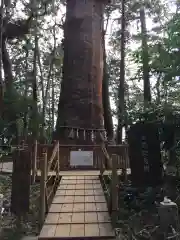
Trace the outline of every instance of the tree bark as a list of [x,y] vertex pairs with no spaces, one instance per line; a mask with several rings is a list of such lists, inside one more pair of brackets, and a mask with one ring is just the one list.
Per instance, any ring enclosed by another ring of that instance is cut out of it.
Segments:
[[103,32],[103,65],[104,63],[103,71],[103,75],[102,92],[103,107],[104,117],[104,124],[107,134],[108,142],[112,142],[114,141],[114,137],[113,124],[111,108],[109,94],[109,77],[107,67],[106,57],[105,40],[105,35]]
[[9,54],[6,47],[6,39],[3,38],[2,45],[2,59],[4,72],[5,78],[5,91],[9,91],[8,92],[12,89],[13,81],[12,66],[11,61],[9,57]]
[[[52,87],[51,85],[52,90],[52,94],[51,98],[52,104],[51,110],[52,118],[51,124],[52,132],[54,131],[55,119],[54,120],[55,114],[55,81],[54,83],[55,75],[56,75],[54,71],[54,76],[52,78]],[[53,32],[54,44],[54,57],[55,59],[56,45],[56,33],[55,29],[56,23],[53,28]]]
[[141,8],[140,11],[140,19],[141,25],[142,43],[142,57],[143,71],[144,89],[144,106],[146,107],[151,101],[151,92],[150,87],[149,70],[149,56],[148,52],[147,35],[146,20],[145,16],[145,12],[144,8]]
[[38,114],[38,105],[37,86],[37,59],[38,43],[37,32],[35,35],[35,43],[34,56],[33,67],[32,90],[33,101],[32,112],[33,129],[33,139],[36,140],[37,140],[38,134],[38,126],[39,128],[37,116]]
[[160,105],[161,101],[161,95],[160,86],[161,74],[159,74],[157,78],[157,81],[155,86],[156,88],[156,94],[157,92],[156,101],[157,105]]
[[[6,46],[6,41],[10,39],[12,40],[12,39],[20,37],[28,33],[30,27],[30,23],[32,18],[32,14],[27,20],[20,20],[16,22],[12,23],[7,21],[8,17],[6,15],[4,18],[4,10],[2,6],[0,9],[0,51],[1,49],[0,58],[0,115],[2,118],[3,114],[3,105],[4,91],[9,92],[9,95],[11,95],[10,91],[12,90],[13,80],[11,61]],[[5,79],[3,83],[2,72],[2,64],[3,66],[4,73]],[[8,10],[6,13],[8,14],[9,8],[9,4],[6,5],[6,10]],[[4,3],[5,4],[6,0]]]
[[[24,97],[24,101],[27,101],[28,91],[29,84],[28,83],[28,63],[29,51],[27,47],[26,49],[26,55],[25,59],[26,59],[25,63],[26,67],[25,66],[26,72],[25,86]],[[28,137],[29,119],[27,118],[29,118],[28,114],[29,110],[27,106],[26,112],[25,110],[24,115],[24,140],[26,141]],[[30,40],[26,40],[26,45],[28,45],[29,41]],[[28,104],[26,105],[28,106]]]
[[[2,31],[0,31],[0,117],[4,118],[3,117],[3,101],[4,87],[2,73],[2,40],[3,42],[2,34],[3,36]],[[3,1],[1,0],[1,5],[2,7],[0,9],[0,16],[2,16],[3,16],[4,9],[3,8]],[[3,29],[3,18],[1,17],[0,20],[0,29]]]
[[124,100],[125,92],[125,87],[124,89],[125,81],[125,30],[126,26],[125,13],[125,0],[122,0],[121,3],[122,8],[121,25],[121,52],[120,71],[120,81],[118,91],[118,102],[119,100],[118,109],[118,117],[117,136],[117,143],[120,144],[122,143],[122,131],[124,123],[125,105],[125,98]]
[[52,96],[51,98],[52,100],[51,99],[52,103],[51,111],[52,117],[52,123],[51,125],[52,129],[52,133],[54,131],[54,127],[55,123],[54,125],[55,121],[54,119],[55,115],[55,85],[54,81],[55,75],[53,79],[52,77]]
[[58,116],[56,126],[56,137],[64,142],[66,140],[68,141],[67,129],[72,127],[86,129],[103,129],[103,117],[102,94],[103,61],[102,36],[103,19],[102,19],[104,8],[104,1],[94,0],[83,1],[75,0],[68,0],[66,6],[67,10],[66,15],[66,19],[64,33],[64,55],[63,78],[61,85],[61,91],[58,109]]

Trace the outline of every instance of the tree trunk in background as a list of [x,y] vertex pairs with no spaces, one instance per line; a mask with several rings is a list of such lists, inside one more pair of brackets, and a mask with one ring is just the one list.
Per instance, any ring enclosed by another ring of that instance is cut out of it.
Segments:
[[[3,68],[2,65],[2,40],[3,42],[2,35],[2,31],[0,31],[0,118],[3,117],[3,101],[4,87],[2,73]],[[1,17],[0,20],[0,29],[3,29],[3,18]],[[3,15],[4,10],[2,6],[0,9],[0,16],[2,16],[3,16]],[[3,1],[1,0],[1,7],[3,4],[2,5]]]
[[[2,117],[3,113],[3,93],[4,91],[2,78],[2,74],[1,73],[0,80],[0,119]],[[3,71],[1,69],[0,67],[0,71]]]
[[[52,94],[51,98],[52,104],[51,108],[52,120],[51,124],[52,132],[54,132],[55,118],[55,81],[54,83],[55,75],[56,75],[54,70],[54,75],[52,77],[52,87],[51,85],[52,90]],[[56,46],[57,48],[56,44],[57,46],[56,41],[56,35],[55,26],[57,25],[54,25],[53,30],[54,46],[54,57],[55,59],[56,51]],[[53,69],[52,70],[53,72]]]
[[55,88],[55,82],[54,84],[55,75],[52,79],[52,98],[51,96],[52,100],[51,99],[52,103],[51,109],[52,119],[52,123],[51,125],[52,129],[52,133],[54,131],[55,119],[54,120],[55,112],[55,90],[54,92]]
[[160,86],[161,74],[159,74],[158,78],[157,76],[157,81],[155,86],[156,90],[156,95],[157,93],[156,100],[156,104],[159,105],[161,104],[161,97]]
[[32,91],[33,99],[32,114],[33,130],[33,139],[36,140],[37,140],[38,134],[38,130],[39,126],[37,116],[38,118],[38,105],[37,88],[37,61],[38,45],[38,39],[36,34],[35,37],[35,44],[34,55],[33,70],[33,74]]
[[13,81],[12,66],[8,51],[6,47],[6,39],[3,39],[2,42],[2,59],[4,72],[5,82],[5,91],[10,93],[12,89],[13,83]]
[[122,142],[122,131],[124,123],[125,105],[125,98],[124,100],[125,90],[124,86],[125,84],[125,29],[126,25],[125,14],[125,0],[122,0],[121,4],[122,6],[121,25],[121,52],[120,71],[120,81],[118,91],[118,98],[119,102],[118,107],[118,119],[117,134],[116,139],[118,144],[121,144]]
[[113,124],[111,108],[109,94],[109,76],[107,70],[106,54],[105,43],[105,35],[104,33],[102,34],[103,38],[103,60],[104,64],[103,71],[103,75],[102,92],[103,107],[104,117],[104,123],[105,129],[107,133],[108,142],[112,142],[114,141],[114,137]]
[[[102,87],[103,67],[102,31],[103,27],[103,19],[102,19],[104,8],[104,0],[90,0],[86,1],[74,0],[67,0],[67,6],[66,19],[64,33],[64,56],[63,79],[61,85],[61,91],[58,109],[58,115],[56,127],[56,137],[64,142],[72,142],[68,137],[69,132],[74,128],[83,128],[79,131],[79,140],[83,138],[80,137],[83,133],[83,129],[102,129],[103,127]],[[76,141],[77,144],[78,139]]]
[[142,57],[143,71],[144,89],[144,106],[146,107],[149,102],[150,104],[151,100],[151,92],[150,88],[149,71],[149,56],[148,52],[147,35],[147,30],[146,25],[145,12],[144,8],[141,8],[140,11],[140,19],[141,25],[142,43]]
[[[26,49],[26,55],[25,59],[26,71],[25,87],[24,96],[24,101],[27,101],[28,91],[29,84],[28,83],[28,63],[29,51],[27,47]],[[26,111],[24,113],[24,139],[26,141],[28,137],[28,130],[29,126],[28,124],[29,122],[29,118],[28,120],[29,116],[28,117],[29,113],[28,115],[29,111],[29,108],[27,107]],[[26,45],[28,45],[29,41],[28,39],[26,42]],[[28,107],[28,104],[27,105]]]

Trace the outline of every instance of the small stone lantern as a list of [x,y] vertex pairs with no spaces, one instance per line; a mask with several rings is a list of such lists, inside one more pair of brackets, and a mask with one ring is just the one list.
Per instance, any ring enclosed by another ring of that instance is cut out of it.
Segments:
[[177,233],[179,230],[179,226],[178,213],[178,209],[177,204],[173,202],[169,199],[166,197],[164,197],[164,199],[161,203],[160,201],[160,206],[158,210],[159,215],[160,219],[160,227],[161,229],[165,234],[172,230],[170,229],[173,228]]

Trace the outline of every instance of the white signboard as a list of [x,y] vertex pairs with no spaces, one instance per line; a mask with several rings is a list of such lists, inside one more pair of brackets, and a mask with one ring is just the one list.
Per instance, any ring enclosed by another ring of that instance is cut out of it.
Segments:
[[93,166],[93,151],[71,151],[70,154],[70,166]]

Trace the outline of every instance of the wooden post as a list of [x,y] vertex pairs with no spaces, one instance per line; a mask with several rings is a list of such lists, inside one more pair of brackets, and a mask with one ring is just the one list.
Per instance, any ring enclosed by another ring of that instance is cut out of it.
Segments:
[[35,140],[35,143],[33,147],[33,151],[32,164],[32,183],[35,183],[37,170],[37,140]]
[[18,216],[22,216],[29,212],[29,208],[30,188],[30,182],[31,162],[31,155],[30,151],[17,149],[13,153],[13,165],[12,182],[11,203],[11,212]]
[[104,170],[104,154],[102,153],[102,149],[100,152],[100,158],[99,156],[100,162],[100,174],[102,177]]
[[41,172],[40,183],[40,207],[39,205],[40,209],[39,218],[40,228],[43,225],[45,217],[46,207],[46,189],[47,173],[47,153],[43,153],[43,157],[44,156],[41,162],[40,163]]
[[126,182],[128,178],[127,174],[128,162],[128,150],[127,146],[124,146],[125,158],[125,180]]
[[98,155],[98,160],[100,168],[100,174],[102,177],[103,171],[103,159],[101,154],[99,157]]
[[24,149],[25,145],[25,141],[23,139],[22,141],[22,149]]
[[117,168],[118,156],[116,154],[112,154],[112,175],[111,192],[111,198],[110,196],[111,201],[111,205],[112,209],[111,208],[112,223],[115,228],[116,225],[117,218],[118,202],[118,191],[117,187],[118,185],[118,181]]
[[60,165],[59,152],[59,142],[58,140],[58,144],[57,155],[57,168],[58,180],[59,178],[60,174],[59,176],[60,172],[59,174],[60,170]]
[[99,163],[100,165],[99,158],[99,149],[95,148],[93,150],[93,165],[94,169],[96,169],[100,168],[100,166]]

